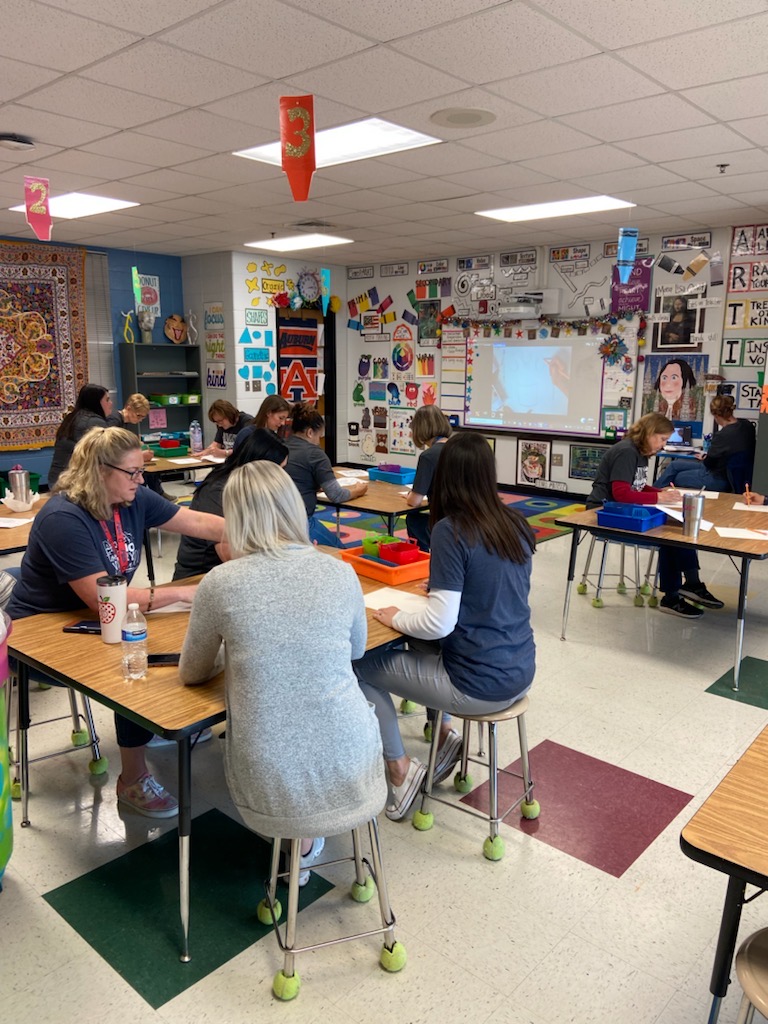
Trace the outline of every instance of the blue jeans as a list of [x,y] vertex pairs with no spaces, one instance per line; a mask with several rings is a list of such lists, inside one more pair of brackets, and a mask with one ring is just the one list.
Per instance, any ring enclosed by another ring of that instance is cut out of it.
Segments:
[[338,538],[335,531],[329,530],[327,526],[319,520],[316,514],[308,518],[308,529],[310,541],[314,544],[324,545],[339,548],[343,546],[341,542]]
[[696,461],[689,459],[674,459],[657,479],[654,485],[659,488],[672,485],[677,487],[694,488],[703,488],[716,491],[730,491],[730,487],[726,479],[713,473],[706,468],[703,462]]

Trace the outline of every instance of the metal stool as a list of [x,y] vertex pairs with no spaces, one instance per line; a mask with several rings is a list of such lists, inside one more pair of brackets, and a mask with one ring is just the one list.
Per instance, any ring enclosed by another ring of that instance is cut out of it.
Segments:
[[[295,998],[299,991],[301,982],[294,963],[297,954],[335,944],[384,933],[385,939],[379,960],[382,967],[390,973],[398,972],[405,966],[407,958],[405,947],[396,940],[394,932],[395,918],[390,905],[382,861],[377,820],[375,817],[367,821],[373,864],[362,855],[360,825],[352,830],[353,855],[313,865],[312,870],[349,861],[355,864],[355,878],[351,890],[352,899],[359,903],[367,903],[377,890],[382,926],[365,931],[303,946],[297,946],[297,920],[299,896],[300,852],[302,839],[290,839],[290,871],[279,873],[281,838],[273,838],[270,877],[265,884],[266,895],[257,908],[257,917],[262,924],[273,924],[278,944],[284,955],[283,968],[275,974],[272,988],[274,996],[285,1001]],[[278,923],[282,914],[282,905],[276,897],[277,881],[288,877],[288,911],[283,936]]]
[[[487,860],[498,861],[504,856],[505,845],[499,833],[499,823],[518,806],[524,818],[536,819],[540,812],[540,805],[533,797],[534,784],[530,772],[525,716],[530,700],[525,696],[506,709],[485,715],[455,715],[463,721],[462,750],[460,768],[454,778],[454,787],[459,794],[471,791],[472,780],[467,771],[469,761],[489,768],[489,805],[487,814],[470,807],[434,795],[432,791],[435,765],[437,757],[443,712],[439,712],[433,727],[427,776],[420,809],[414,813],[412,824],[419,832],[433,828],[434,816],[427,808],[430,799],[489,821],[490,834],[483,843],[483,853]],[[497,727],[499,722],[517,720],[522,774],[498,767]],[[501,814],[498,808],[498,789],[499,773],[523,780],[523,793]],[[470,730],[472,722],[477,722],[480,736],[480,747],[477,758],[469,755]],[[483,759],[482,738],[482,725],[487,723],[489,745],[487,761]]]
[[744,940],[735,958],[735,965],[738,978],[743,991],[743,996],[736,1024],[752,1024],[755,1008],[764,1016],[768,1016],[768,927],[754,933]]
[[618,594],[627,594],[625,570],[625,562],[626,546],[634,548],[635,573],[633,581],[635,585],[634,606],[644,607],[644,595],[648,596],[648,607],[656,607],[658,603],[656,579],[657,572],[652,573],[653,562],[657,549],[650,547],[649,558],[643,582],[641,584],[640,559],[640,545],[635,544],[627,545],[618,541],[614,538],[607,538],[592,533],[584,570],[581,580],[577,587],[577,593],[583,595],[587,593],[589,571],[595,545],[598,541],[603,544],[603,548],[595,596],[592,600],[592,606],[599,609],[604,606],[602,595],[609,544],[620,544],[620,564],[616,589]]

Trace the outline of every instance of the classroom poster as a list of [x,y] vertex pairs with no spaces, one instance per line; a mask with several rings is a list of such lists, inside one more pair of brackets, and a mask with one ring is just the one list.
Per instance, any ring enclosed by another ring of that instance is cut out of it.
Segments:
[[709,361],[709,356],[697,354],[691,355],[686,353],[685,357],[670,355],[651,355],[645,358],[645,372],[643,380],[642,413],[659,412],[671,419],[677,425],[692,425],[692,437],[701,437],[706,398],[706,377]]
[[517,458],[517,483],[531,485],[539,484],[544,480],[549,480],[550,474],[551,450],[551,442],[547,441],[520,439],[518,443]]

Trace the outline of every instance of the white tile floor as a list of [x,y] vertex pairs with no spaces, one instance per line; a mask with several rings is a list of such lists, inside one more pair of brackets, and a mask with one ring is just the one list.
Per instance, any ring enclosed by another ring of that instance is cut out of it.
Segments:
[[[694,794],[694,800],[619,879],[506,827],[507,855],[495,865],[481,857],[482,823],[445,810],[431,833],[418,833],[407,823],[381,822],[390,892],[410,962],[400,975],[388,976],[378,968],[378,939],[337,946],[301,958],[302,992],[294,1004],[276,1004],[269,990],[279,959],[273,938],[268,936],[159,1010],[152,1010],[43,900],[40,895],[174,826],[116,813],[113,772],[102,787],[90,779],[80,754],[32,766],[31,829],[16,828],[15,847],[0,900],[0,1017],[14,1024],[65,1024],[95,1020],[139,1024],[245,1024],[268,1016],[282,1021],[401,1024],[568,1024],[690,1024],[707,1020],[709,976],[725,890],[725,877],[688,860],[679,850],[679,830],[768,720],[768,712],[707,695],[704,688],[729,667],[733,655],[736,572],[726,558],[704,558],[701,575],[728,606],[694,624],[632,605],[632,598],[608,591],[602,611],[573,595],[567,643],[560,642],[560,621],[569,540],[545,542],[536,554],[532,603],[539,662],[528,725],[531,746],[547,738]],[[214,740],[193,753],[195,814],[214,806],[232,815],[221,766],[221,745]],[[768,660],[768,564],[752,567],[745,653]],[[329,920],[354,924],[355,908],[345,896],[348,879],[332,868],[327,877],[341,884],[301,915],[302,935],[324,934]],[[741,937],[768,923],[768,897],[744,908]],[[113,766],[118,762],[110,714],[94,704],[105,748]],[[173,784],[175,752],[157,751],[150,756],[160,777]],[[735,980],[721,1011],[721,1024],[735,1022],[741,993]],[[156,573],[169,579],[174,559],[174,539],[166,534]],[[424,754],[420,716],[403,724],[413,752]],[[62,703],[63,693],[56,690],[32,693],[36,713]],[[503,752],[511,761],[516,748],[513,729],[503,737]],[[34,744],[59,743],[52,726]]]

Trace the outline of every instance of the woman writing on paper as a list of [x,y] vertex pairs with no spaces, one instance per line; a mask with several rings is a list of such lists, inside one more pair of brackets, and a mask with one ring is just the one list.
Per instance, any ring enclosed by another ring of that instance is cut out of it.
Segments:
[[[196,587],[188,586],[160,588],[131,586],[131,580],[140,563],[142,540],[146,529],[154,527],[215,541],[223,539],[223,520],[217,516],[178,507],[142,486],[143,460],[138,437],[123,428],[94,428],[76,445],[68,469],[62,474],[56,493],[36,515],[21,566],[21,576],[14,589],[7,610],[12,620],[40,613],[98,608],[97,581],[104,574],[125,576],[128,581],[127,602],[137,602],[143,612],[181,601],[191,605]],[[153,733],[116,714],[115,721],[123,771],[117,781],[117,801],[146,816],[160,818],[174,816],[179,804],[146,769],[145,748]]]
[[429,551],[430,543],[429,510],[420,510],[424,499],[429,497],[436,468],[442,452],[442,446],[452,433],[452,429],[446,415],[435,405],[420,407],[414,415],[411,426],[411,434],[414,445],[423,450],[418,459],[416,473],[410,493],[406,497],[407,504],[414,510],[406,513],[406,528],[409,537],[417,542],[422,551]]
[[[444,712],[491,713],[508,707],[528,692],[535,673],[535,647],[530,621],[529,594],[534,535],[522,514],[504,505],[498,495],[494,455],[484,437],[466,431],[446,440],[436,471],[431,500],[431,561],[427,603],[420,611],[406,612],[390,606],[374,612],[375,619],[409,636],[409,649],[372,652],[354,665],[364,695],[375,704],[393,798],[385,813],[393,820],[403,819],[420,789],[427,767],[405,753],[391,693]],[[461,738],[443,715],[434,782],[447,778],[460,755]]]
[[[679,504],[682,500],[682,494],[676,489],[661,490],[647,484],[648,458],[656,454],[663,448],[675,428],[669,419],[657,413],[648,413],[630,427],[625,438],[612,447],[603,455],[586,505],[587,509],[598,507],[607,501],[635,504]],[[699,577],[699,564],[695,549],[665,546],[659,548],[659,566],[660,588],[663,594],[660,604],[661,611],[689,618],[697,618],[702,616],[701,606],[712,609],[722,608],[724,603],[712,595]]]

